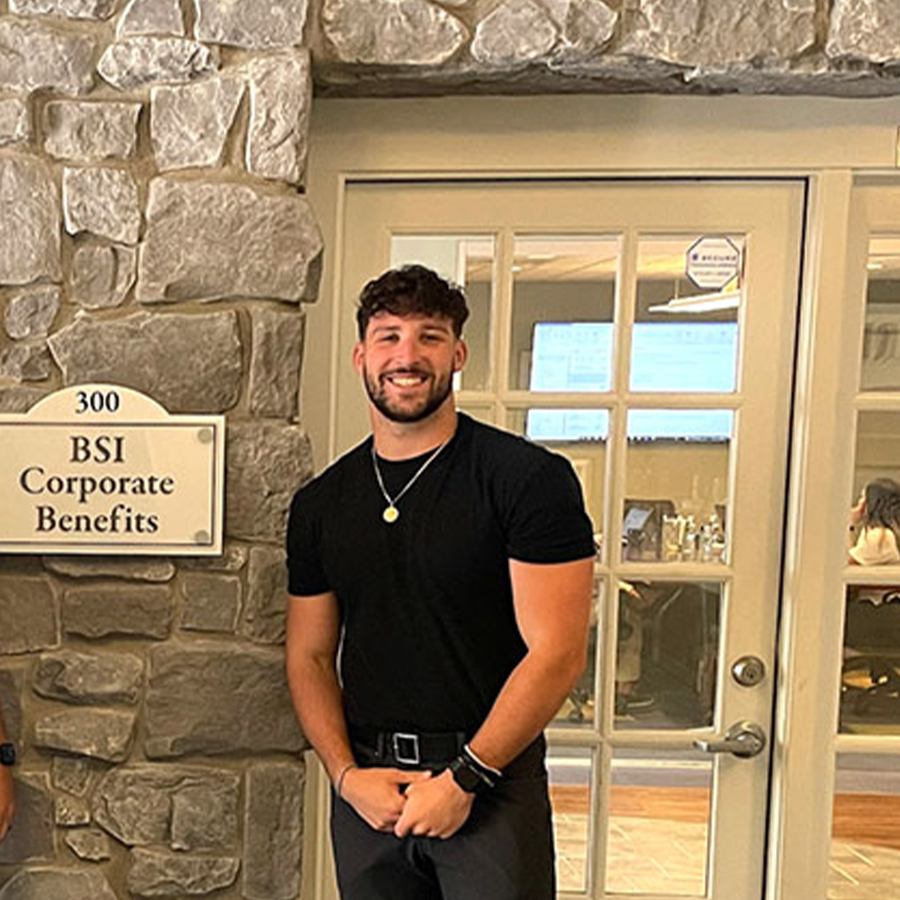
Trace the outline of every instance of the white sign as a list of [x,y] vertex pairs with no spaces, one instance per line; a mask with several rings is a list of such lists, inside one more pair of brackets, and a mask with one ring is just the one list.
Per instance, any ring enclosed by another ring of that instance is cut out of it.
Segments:
[[220,555],[222,547],[225,417],[219,416],[171,415],[151,398],[127,388],[102,383],[65,388],[41,400],[25,415],[0,415],[0,553]]
[[686,254],[685,271],[688,278],[700,289],[718,291],[723,289],[739,275],[741,267],[741,251],[728,237],[702,237],[689,247]]

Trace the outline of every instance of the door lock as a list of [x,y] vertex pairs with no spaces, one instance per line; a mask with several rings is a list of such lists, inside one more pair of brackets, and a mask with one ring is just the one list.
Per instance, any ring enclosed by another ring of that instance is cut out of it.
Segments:
[[694,747],[709,753],[729,753],[741,758],[753,758],[762,752],[766,745],[766,736],[760,725],[750,721],[739,721],[730,728],[723,739],[703,740],[693,740]]
[[757,685],[762,682],[765,677],[766,669],[764,662],[758,657],[750,655],[746,655],[741,657],[733,663],[731,670],[734,680],[739,684],[746,687],[752,687]]

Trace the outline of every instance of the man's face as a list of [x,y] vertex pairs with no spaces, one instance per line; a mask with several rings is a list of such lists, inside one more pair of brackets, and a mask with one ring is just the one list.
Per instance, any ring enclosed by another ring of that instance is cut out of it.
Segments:
[[466,345],[455,337],[451,321],[441,316],[398,316],[388,313],[379,313],[369,321],[364,340],[357,344],[354,351],[354,365],[361,376],[369,398],[378,411],[390,421],[410,423],[423,420],[440,408],[449,399],[452,389],[452,375],[463,367],[466,357]]

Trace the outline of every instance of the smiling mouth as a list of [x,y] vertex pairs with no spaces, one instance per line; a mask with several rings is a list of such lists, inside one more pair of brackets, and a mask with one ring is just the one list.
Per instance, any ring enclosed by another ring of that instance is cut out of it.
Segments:
[[427,381],[427,376],[419,374],[398,373],[396,374],[384,376],[384,380],[398,387],[405,388],[410,388],[419,386]]

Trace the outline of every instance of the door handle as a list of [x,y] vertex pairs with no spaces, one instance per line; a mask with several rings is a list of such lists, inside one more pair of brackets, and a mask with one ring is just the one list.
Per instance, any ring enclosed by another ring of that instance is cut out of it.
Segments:
[[762,752],[766,745],[766,735],[760,725],[747,720],[735,723],[728,731],[723,739],[701,740],[693,740],[694,747],[709,753],[729,753],[741,758],[753,758]]

